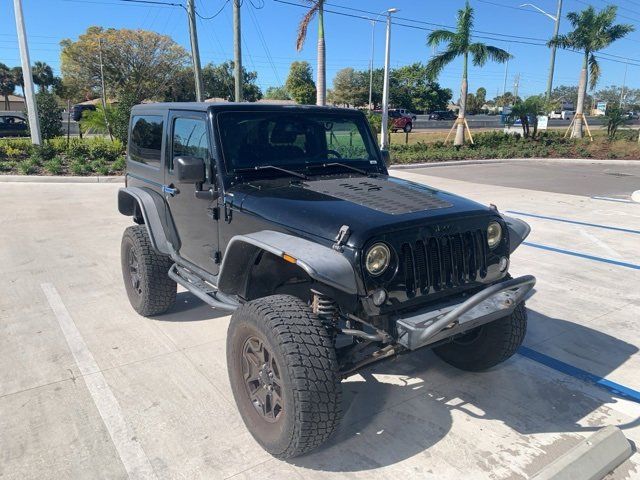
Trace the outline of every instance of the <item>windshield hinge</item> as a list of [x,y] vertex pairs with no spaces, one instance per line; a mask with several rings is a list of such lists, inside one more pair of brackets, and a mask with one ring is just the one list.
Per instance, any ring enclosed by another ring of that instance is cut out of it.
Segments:
[[232,219],[233,211],[231,206],[229,203],[225,202],[224,207],[224,218],[225,222],[230,223],[231,223]]
[[341,252],[343,251],[343,247],[347,242],[350,235],[350,227],[344,224],[340,229],[335,239],[335,243],[332,247],[335,251]]

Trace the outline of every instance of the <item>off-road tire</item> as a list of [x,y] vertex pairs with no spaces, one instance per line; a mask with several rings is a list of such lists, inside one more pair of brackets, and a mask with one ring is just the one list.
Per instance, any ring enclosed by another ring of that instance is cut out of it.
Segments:
[[[322,445],[332,434],[338,425],[341,417],[341,390],[338,364],[331,336],[317,316],[313,314],[309,306],[297,298],[289,295],[274,295],[249,302],[239,307],[232,316],[227,335],[227,364],[230,381],[235,401],[246,426],[258,443],[273,456],[283,459],[302,455]],[[264,343],[279,366],[282,388],[283,407],[278,420],[269,422],[251,401],[249,390],[243,374],[243,354],[246,343],[256,338]]]
[[505,361],[513,355],[523,342],[527,327],[527,314],[524,302],[518,304],[512,314],[484,325],[464,336],[445,344],[436,347],[432,350],[443,360],[453,366],[466,371],[484,371]]
[[409,123],[405,125],[403,129],[404,133],[410,133],[412,130],[412,125],[413,124]]
[[[123,278],[127,294],[132,306],[141,316],[154,316],[165,312],[173,306],[176,300],[177,284],[168,276],[168,272],[173,263],[170,257],[157,253],[152,247],[146,227],[142,225],[135,225],[127,228],[124,232],[121,244],[121,262]],[[136,289],[131,277],[129,260],[131,251],[136,257],[138,268],[139,281]]]

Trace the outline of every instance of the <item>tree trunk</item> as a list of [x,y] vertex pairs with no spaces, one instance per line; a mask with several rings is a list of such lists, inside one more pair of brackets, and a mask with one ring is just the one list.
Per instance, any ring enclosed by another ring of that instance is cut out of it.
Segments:
[[468,54],[465,53],[463,63],[463,75],[461,87],[460,107],[459,111],[454,144],[456,146],[460,146],[464,145],[465,139],[465,125],[464,121],[466,113],[466,109],[468,90]]
[[584,113],[587,84],[588,70],[588,57],[589,53],[585,51],[585,55],[581,72],[578,91],[578,96],[576,108],[576,113],[573,130],[570,138],[583,138],[583,117]]
[[317,100],[316,104],[322,106],[326,105],[326,67],[325,44],[324,28],[323,5],[321,1],[318,12],[318,34],[317,57]]

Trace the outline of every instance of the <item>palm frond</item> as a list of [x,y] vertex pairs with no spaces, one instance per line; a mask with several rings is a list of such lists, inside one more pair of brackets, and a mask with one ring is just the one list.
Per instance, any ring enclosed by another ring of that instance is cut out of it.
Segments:
[[427,40],[427,44],[432,47],[437,47],[443,43],[453,43],[456,39],[456,33],[452,32],[448,30],[435,30],[428,35]]
[[576,47],[574,38],[571,34],[565,35],[566,34],[561,34],[552,38],[547,44],[548,47],[558,47],[564,49],[572,49]]
[[608,28],[607,35],[609,38],[610,43],[620,39],[635,31],[635,27],[630,24],[618,24]]
[[474,66],[482,66],[489,60],[499,63],[504,63],[513,57],[506,51],[497,47],[486,45],[482,43],[474,43],[469,46],[469,51],[472,55]]
[[321,1],[315,1],[309,10],[302,19],[298,27],[298,31],[296,43],[296,47],[297,51],[301,51],[305,42],[307,33],[308,27],[311,21],[318,11],[320,7]]
[[428,75],[431,80],[435,80],[439,75],[443,68],[453,61],[456,57],[460,55],[459,51],[454,49],[450,49],[438,54],[431,58],[426,67]]
[[595,55],[591,53],[588,60],[590,77],[589,84],[590,82],[590,87],[593,91],[600,77],[601,72],[599,63]]
[[474,23],[474,11],[467,0],[464,8],[458,11],[457,17],[457,21],[456,30],[458,36],[463,42],[465,46],[469,44],[472,30]]

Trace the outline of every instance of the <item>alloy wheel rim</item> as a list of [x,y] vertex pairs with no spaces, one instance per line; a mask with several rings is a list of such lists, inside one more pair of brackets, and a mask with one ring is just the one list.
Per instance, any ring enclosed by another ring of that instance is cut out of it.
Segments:
[[128,254],[128,261],[130,282],[134,290],[138,295],[142,294],[141,278],[138,259],[134,249],[130,247]]
[[242,351],[242,374],[249,399],[259,415],[266,421],[270,423],[276,423],[282,416],[284,407],[281,371],[275,358],[261,339],[253,336],[245,341]]

